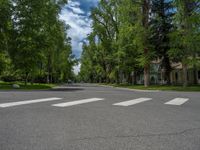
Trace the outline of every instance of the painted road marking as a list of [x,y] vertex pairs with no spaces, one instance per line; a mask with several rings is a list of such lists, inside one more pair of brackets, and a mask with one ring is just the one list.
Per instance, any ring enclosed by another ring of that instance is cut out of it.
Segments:
[[61,100],[63,98],[52,97],[54,98],[50,98],[38,99],[33,100],[21,101],[16,102],[4,103],[0,104],[0,107],[4,108],[9,107],[17,106],[22,105],[30,104],[44,102],[57,100]]
[[128,106],[133,105],[147,101],[149,101],[153,99],[151,98],[137,98],[139,99],[135,99],[131,100],[118,103],[113,104],[113,105],[122,106]]
[[77,105],[87,103],[98,101],[105,100],[101,98],[89,98],[91,99],[86,99],[74,101],[62,103],[54,104],[51,106],[61,107],[65,107]]
[[174,99],[169,101],[164,104],[173,105],[181,105],[188,101],[190,99],[186,98],[176,98]]

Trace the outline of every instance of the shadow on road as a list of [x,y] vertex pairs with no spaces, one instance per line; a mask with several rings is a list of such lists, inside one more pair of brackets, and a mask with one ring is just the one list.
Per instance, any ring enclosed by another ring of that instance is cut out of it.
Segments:
[[73,87],[62,87],[64,88],[60,87],[59,88],[55,88],[48,90],[51,91],[62,91],[69,92],[76,91],[85,90],[83,88]]
[[84,90],[84,87],[80,86],[82,85],[74,84],[63,84],[63,85],[56,87],[53,88],[48,91],[63,91],[68,92],[77,91]]

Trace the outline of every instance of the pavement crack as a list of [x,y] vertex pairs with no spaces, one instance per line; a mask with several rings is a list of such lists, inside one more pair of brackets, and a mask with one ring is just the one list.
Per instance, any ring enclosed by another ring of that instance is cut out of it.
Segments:
[[130,135],[124,135],[108,136],[102,136],[88,137],[73,139],[69,140],[72,141],[83,141],[87,140],[85,141],[93,140],[104,139],[104,140],[116,138],[138,138],[149,137],[153,137],[168,136],[175,136],[184,134],[188,132],[197,131],[195,130],[200,130],[200,128],[189,128],[191,129],[186,129],[182,131],[178,132],[164,133],[158,133],[146,134]]

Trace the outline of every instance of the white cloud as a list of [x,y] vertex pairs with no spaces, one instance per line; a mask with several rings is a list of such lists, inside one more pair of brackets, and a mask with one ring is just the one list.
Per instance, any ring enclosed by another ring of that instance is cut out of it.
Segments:
[[73,70],[74,69],[75,76],[76,74],[77,76],[80,71],[81,64],[76,65],[78,66],[74,66]]
[[[91,7],[91,5],[96,5],[99,0],[69,0],[68,3],[62,11],[60,15],[60,19],[65,21],[66,23],[66,24],[70,25],[70,30],[69,28],[68,34],[71,38],[73,54],[74,54],[79,58],[81,54],[82,50],[83,41],[91,31],[91,26],[92,22],[89,18],[90,13],[88,9],[86,10],[86,8],[80,6],[82,5],[86,6],[88,3]],[[80,68],[81,64],[78,64],[78,65],[74,67],[74,73],[77,74],[80,70]],[[85,10],[83,10],[84,8]]]
[[67,5],[70,7],[80,7],[80,2],[74,1],[73,2],[70,0]]
[[63,10],[60,16],[60,19],[65,21],[66,23],[70,25],[70,29],[69,29],[68,33],[72,40],[72,45],[73,53],[79,58],[82,51],[82,42],[87,36],[91,31],[91,21],[88,17],[86,13],[86,15],[84,15],[86,12],[80,8],[80,2],[74,1],[69,0],[68,4],[67,5]]
[[80,3],[79,2],[75,2],[69,1],[69,2],[65,8],[65,9],[69,9],[70,10],[76,14],[84,14],[84,11],[80,9]]
[[73,7],[72,9],[74,13],[79,14],[84,14],[84,10],[83,12],[80,8]]

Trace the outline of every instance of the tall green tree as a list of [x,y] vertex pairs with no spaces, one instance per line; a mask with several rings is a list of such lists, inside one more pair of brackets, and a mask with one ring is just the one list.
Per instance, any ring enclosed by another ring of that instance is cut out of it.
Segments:
[[103,68],[106,76],[106,82],[108,82],[116,80],[115,72],[115,68],[112,68],[115,66],[116,62],[115,56],[114,53],[115,53],[117,48],[116,43],[116,42],[118,38],[119,29],[118,28],[118,23],[117,8],[116,1],[111,1],[101,0],[97,8],[94,9],[93,8],[91,17],[93,21],[93,33],[96,37],[98,39],[97,42],[98,47],[101,47],[101,49],[98,48],[98,53],[103,56],[103,65],[102,70]]
[[147,87],[150,85],[150,65],[153,55],[154,55],[152,45],[150,41],[150,34],[151,36],[150,29],[150,23],[151,17],[150,19],[151,13],[151,0],[140,0],[138,1],[134,1],[134,5],[131,7],[134,7],[134,12],[133,14],[136,18],[136,22],[134,26],[134,32],[135,36],[134,41],[137,46],[137,48],[139,51],[139,57],[138,61],[140,62],[140,66],[144,68],[144,86]]
[[[13,6],[12,21],[14,25],[14,31],[12,34],[12,46],[9,50],[10,55],[13,63],[16,69],[20,70],[26,84],[29,79],[34,80],[35,76],[40,75],[47,76],[47,82],[55,82],[66,79],[70,71],[71,75],[73,64],[71,50],[71,44],[69,39],[67,35],[67,31],[68,27],[59,19],[59,14],[61,11],[62,7],[66,4],[67,0],[59,0],[55,1],[47,0],[36,1],[26,0],[23,1],[19,0],[13,0],[12,3]],[[63,60],[63,62],[59,61]]]
[[[118,59],[118,65],[117,65],[120,74],[122,71],[126,79],[126,81],[134,83],[136,82],[135,76],[136,78],[136,73],[140,67],[139,66],[138,58],[139,54],[139,52],[137,48],[137,44],[135,42],[135,27],[137,23],[136,8],[137,7],[133,7],[135,3],[131,0],[126,0],[118,2],[118,14],[120,22],[119,25],[119,37],[117,41],[118,49],[116,53],[118,55],[116,55]],[[122,79],[119,80],[122,81]]]
[[8,50],[9,35],[10,35],[9,33],[11,32],[12,26],[11,18],[12,14],[12,6],[10,0],[0,0],[0,28],[0,52]]
[[26,85],[28,78],[28,76],[32,74],[36,69],[37,67],[37,63],[42,59],[41,57],[42,51],[41,42],[43,38],[42,28],[43,26],[43,14],[41,13],[43,8],[43,1],[38,2],[27,0],[24,1],[16,0],[14,2],[13,0],[14,6],[13,21],[15,30],[15,34],[13,35],[14,39],[12,40],[15,40],[13,46],[10,50],[10,55],[16,68],[20,70],[24,77],[25,83]]
[[163,70],[164,76],[164,80],[168,82],[166,83],[169,84],[171,83],[170,78],[170,74],[172,69],[168,52],[170,48],[170,46],[169,33],[173,31],[172,16],[173,18],[174,13],[172,1],[166,0],[153,0],[152,3],[152,12],[153,16],[150,23],[150,27],[152,35],[151,38],[152,43],[154,46],[155,52],[156,54],[155,59],[159,58],[161,61],[161,70]]
[[176,27],[176,30],[172,33],[171,34],[171,48],[169,53],[172,58],[173,59],[182,63],[183,71],[183,82],[184,80],[183,86],[187,86],[188,84],[188,68],[191,62],[195,62],[191,60],[193,60],[196,58],[192,57],[199,53],[199,49],[200,45],[199,46],[200,40],[199,36],[200,32],[199,30],[200,24],[200,13],[199,9],[200,3],[198,0],[174,0],[174,4],[176,7],[176,14],[174,18],[174,23]]
[[6,65],[8,58],[8,51],[10,43],[10,39],[12,31],[12,24],[11,20],[12,12],[12,8],[11,1],[9,0],[0,0],[0,75],[6,69]]

